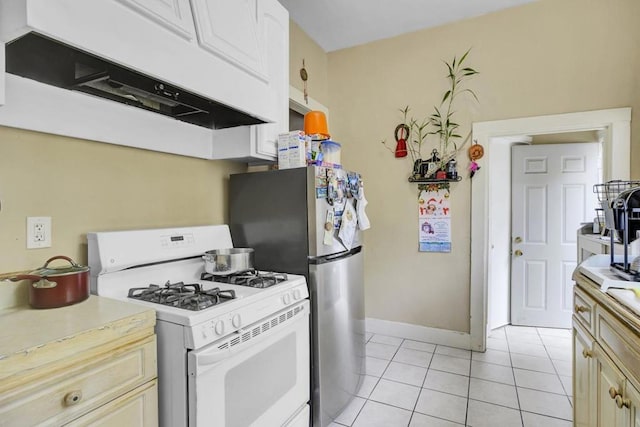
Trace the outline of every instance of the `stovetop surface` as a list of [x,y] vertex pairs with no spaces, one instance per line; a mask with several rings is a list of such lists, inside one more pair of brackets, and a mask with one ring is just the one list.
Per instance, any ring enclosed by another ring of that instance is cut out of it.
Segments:
[[[157,314],[157,319],[187,326],[194,325],[220,317],[253,310],[251,305],[258,303],[262,306],[267,303],[272,304],[278,299],[273,297],[292,292],[296,289],[301,292],[304,298],[308,298],[308,291],[304,276],[287,274],[286,280],[275,285],[265,288],[257,288],[201,279],[204,272],[201,260],[195,260],[184,260],[163,265],[153,265],[116,272],[91,278],[92,293],[102,296],[123,300],[147,306],[155,310]],[[172,283],[198,284],[203,292],[209,292],[218,287],[222,291],[233,291],[235,298],[231,299],[226,299],[221,303],[195,311],[132,298],[128,296],[130,288],[145,288],[151,285],[164,286],[167,282]],[[274,307],[274,311],[280,309],[279,305]]]
[[168,306],[180,308],[195,311],[203,310],[223,303],[235,299],[235,290],[223,290],[218,287],[205,289],[198,283],[172,282],[168,281],[163,286],[154,284],[145,287],[133,288],[129,289],[128,297],[138,300],[151,302]]

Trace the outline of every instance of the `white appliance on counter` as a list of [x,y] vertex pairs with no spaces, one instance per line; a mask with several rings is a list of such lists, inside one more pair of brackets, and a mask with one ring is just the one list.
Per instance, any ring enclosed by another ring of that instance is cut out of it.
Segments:
[[581,273],[599,285],[602,292],[607,292],[609,288],[632,289],[640,286],[639,282],[626,280],[613,272],[610,267],[612,259],[616,262],[622,262],[624,256],[620,255],[616,255],[612,258],[611,254],[599,254],[591,256],[578,265],[575,271]]
[[[233,247],[228,225],[210,226],[88,233],[88,246],[92,293],[147,306],[157,312],[159,414],[160,426],[220,427],[265,426],[309,427],[310,414],[309,296],[304,276],[252,271],[231,277],[215,276],[205,273],[202,255],[209,250]],[[236,283],[220,283],[220,279]]]

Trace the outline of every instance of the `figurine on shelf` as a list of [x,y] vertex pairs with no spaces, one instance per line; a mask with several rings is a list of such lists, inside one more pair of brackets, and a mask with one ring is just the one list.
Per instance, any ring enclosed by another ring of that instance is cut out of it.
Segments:
[[458,176],[457,167],[457,161],[454,159],[452,159],[447,162],[447,168],[446,175],[447,179],[457,180]]
[[413,178],[416,179],[435,178],[436,170],[437,172],[440,162],[440,158],[438,153],[436,149],[433,149],[431,158],[426,160],[418,159],[414,162],[413,174]]

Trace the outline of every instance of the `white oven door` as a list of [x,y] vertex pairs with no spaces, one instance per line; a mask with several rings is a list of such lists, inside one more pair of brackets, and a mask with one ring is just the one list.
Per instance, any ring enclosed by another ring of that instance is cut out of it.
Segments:
[[214,426],[218,427],[282,426],[309,401],[310,388],[309,329],[309,300],[299,303],[244,329],[239,333],[188,354],[189,384],[189,427]]

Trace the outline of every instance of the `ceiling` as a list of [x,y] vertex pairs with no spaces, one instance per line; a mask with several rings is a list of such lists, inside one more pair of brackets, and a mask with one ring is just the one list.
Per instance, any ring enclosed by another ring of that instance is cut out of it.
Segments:
[[532,2],[536,0],[278,0],[289,12],[290,18],[297,24],[326,52],[337,50],[449,23]]

